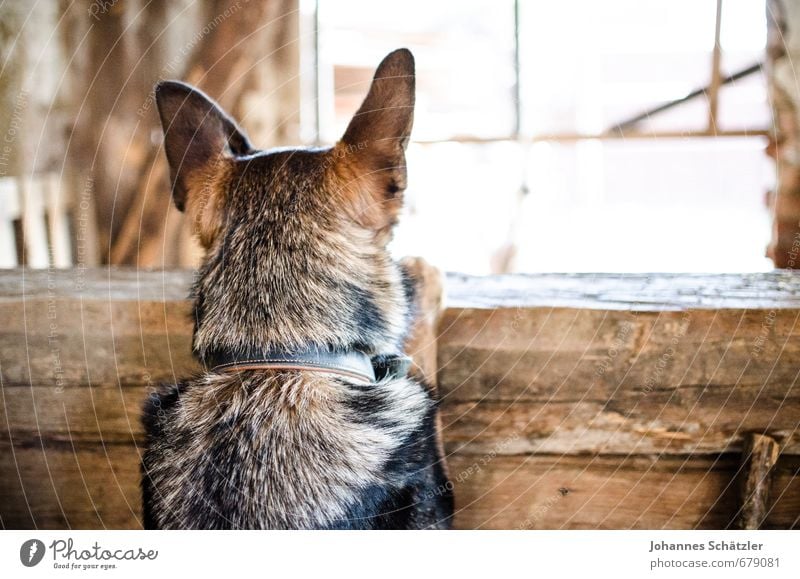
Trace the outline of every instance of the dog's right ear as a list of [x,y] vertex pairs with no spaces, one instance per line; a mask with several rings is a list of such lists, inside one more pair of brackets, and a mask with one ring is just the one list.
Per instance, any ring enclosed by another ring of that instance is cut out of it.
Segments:
[[398,49],[386,56],[377,68],[365,100],[350,122],[342,138],[332,151],[337,159],[337,169],[351,195],[351,205],[356,208],[357,219],[370,227],[381,230],[394,224],[401,209],[406,182],[406,168],[405,151],[412,130],[415,100],[415,65],[413,56],[408,49]]
[[190,214],[195,230],[204,245],[208,245],[218,225],[219,213],[223,199],[223,182],[233,158],[254,152],[246,136],[215,102],[199,90],[187,84],[176,81],[162,81],[155,88],[156,101],[164,133],[164,146],[171,173],[173,199],[177,208]]

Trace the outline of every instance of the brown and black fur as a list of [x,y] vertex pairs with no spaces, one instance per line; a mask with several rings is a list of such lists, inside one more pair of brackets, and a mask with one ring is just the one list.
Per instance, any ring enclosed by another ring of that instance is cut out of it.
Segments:
[[[331,148],[258,151],[216,104],[192,87],[176,82],[162,82],[156,89],[176,205],[186,213],[207,254],[194,289],[196,319],[193,346],[197,358],[210,369],[221,354],[255,355],[265,349],[314,347],[360,351],[375,357],[401,352],[413,317],[413,281],[390,257],[386,247],[401,206],[406,177],[404,150],[412,127],[414,98],[414,61],[409,50],[397,50],[386,57],[377,70],[370,91],[340,142]],[[208,372],[192,380],[164,387],[147,401],[145,414],[147,445],[143,460],[144,519],[147,528],[249,529],[254,528],[448,528],[453,508],[436,429],[436,404],[429,388],[413,379],[390,377],[367,384],[313,371],[250,370],[238,373]]]

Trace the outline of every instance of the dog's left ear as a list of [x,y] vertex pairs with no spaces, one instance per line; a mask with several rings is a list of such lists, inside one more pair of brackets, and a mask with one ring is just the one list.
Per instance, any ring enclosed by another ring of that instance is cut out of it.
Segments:
[[393,224],[402,205],[402,193],[406,186],[406,170],[405,151],[412,130],[415,99],[415,65],[413,56],[408,49],[399,49],[387,55],[378,67],[365,100],[351,121],[344,135],[333,151],[337,156],[337,165],[350,170],[343,171],[351,181],[347,185],[348,190],[361,192],[358,217],[369,225],[378,228]]
[[173,201],[178,209],[185,212],[192,222],[193,230],[205,247],[209,246],[221,224],[221,214],[225,195],[227,170],[235,157],[250,154],[253,150],[246,136],[215,102],[198,89],[179,81],[162,81],[156,86],[155,95],[164,134],[164,146],[171,172]]

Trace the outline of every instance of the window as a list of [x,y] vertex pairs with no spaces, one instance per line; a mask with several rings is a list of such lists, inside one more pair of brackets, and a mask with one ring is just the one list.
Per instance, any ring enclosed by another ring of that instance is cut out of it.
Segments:
[[[302,4],[312,42],[307,43],[317,72],[306,88],[304,133],[308,141],[335,142],[363,97],[375,66],[386,53],[402,45],[411,48],[418,62],[418,96],[413,141],[409,148],[409,187],[406,207],[393,248],[397,254],[422,254],[445,269],[474,273],[556,271],[758,271],[772,268],[763,253],[769,238],[769,214],[763,199],[774,180],[774,169],[764,152],[770,119],[765,86],[759,70],[718,88],[718,97],[706,93],[625,129],[624,138],[610,128],[656,106],[674,101],[761,61],[766,38],[764,2],[725,2],[717,25],[718,0],[657,0],[645,3],[630,0],[545,2],[522,0],[456,0],[386,4],[359,0],[308,0]],[[709,124],[711,109],[716,109],[716,125]],[[715,36],[720,39],[715,66]]]

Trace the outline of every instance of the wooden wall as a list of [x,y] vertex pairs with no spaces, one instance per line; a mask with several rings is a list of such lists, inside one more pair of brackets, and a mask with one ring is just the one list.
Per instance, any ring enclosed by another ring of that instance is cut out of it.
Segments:
[[[800,527],[800,392],[796,383],[800,369],[800,275],[789,273],[705,276],[679,275],[550,275],[473,278],[450,275],[448,306],[439,325],[439,376],[448,462],[457,500],[458,528],[722,528],[731,526],[737,512],[736,488],[742,437],[747,432],[767,433],[781,443],[781,454],[774,472],[767,528]],[[0,525],[4,528],[139,528],[141,524],[138,463],[142,440],[138,409],[155,383],[176,379],[196,369],[189,354],[191,327],[189,303],[184,299],[192,274],[186,271],[78,270],[66,271],[0,271]]]
[[[79,0],[68,2],[8,2],[0,6],[0,131],[4,143],[0,156],[0,178],[11,177],[24,181],[55,173],[73,209],[72,232],[76,265],[91,266],[103,263],[147,267],[199,264],[199,253],[180,212],[172,207],[166,159],[160,147],[161,130],[154,102],[153,85],[161,79],[179,79],[199,86],[239,120],[256,146],[297,145],[300,138],[300,20],[298,0],[184,0],[145,2],[137,0]],[[35,265],[22,251],[24,264]]]
[[766,253],[778,268],[797,269],[800,264],[800,181],[800,88],[798,84],[795,63],[800,56],[800,4],[791,0],[767,0],[767,42],[765,76],[769,93],[769,102],[772,114],[772,135],[767,152],[775,161],[777,180],[774,190],[768,194],[767,200],[773,215],[772,237]]

